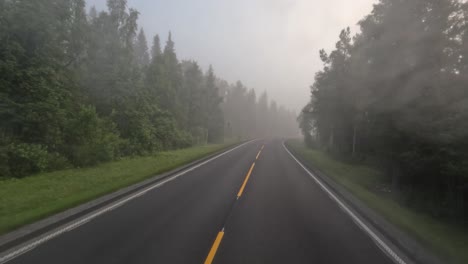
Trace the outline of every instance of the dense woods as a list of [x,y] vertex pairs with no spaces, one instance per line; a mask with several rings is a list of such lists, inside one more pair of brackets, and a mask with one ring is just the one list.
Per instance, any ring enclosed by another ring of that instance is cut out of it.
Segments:
[[435,215],[467,220],[468,204],[468,11],[468,4],[457,0],[380,0],[374,7],[372,12],[359,22],[360,33],[352,37],[348,28],[341,32],[335,49],[331,52],[320,51],[320,57],[324,65],[323,70],[317,73],[311,89],[311,101],[303,110],[299,119],[301,128],[309,145],[317,145],[342,158],[369,162],[384,169],[392,185],[392,191],[402,202],[422,209]]
[[266,135],[286,135],[294,133],[295,114],[270,101],[265,93],[257,100],[254,90],[249,90],[239,82],[232,85],[216,77],[212,66],[205,71],[194,61],[179,61],[170,32],[163,46],[158,35],[151,38],[149,45],[145,33],[137,24],[138,11],[127,7],[126,0],[107,0],[108,11],[98,11],[92,7],[87,13],[84,0],[0,0],[0,177],[20,177],[38,172],[77,166],[88,166],[130,155],[147,155],[163,150],[187,147],[197,144],[221,142],[227,137],[243,139]]

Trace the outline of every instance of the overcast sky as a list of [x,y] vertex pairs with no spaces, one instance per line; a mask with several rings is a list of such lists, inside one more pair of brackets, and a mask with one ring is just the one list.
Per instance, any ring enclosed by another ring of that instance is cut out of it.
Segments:
[[[324,48],[329,52],[334,46],[341,29],[349,26],[356,32],[356,23],[371,11],[374,0],[240,0],[232,1],[210,0],[128,0],[128,6],[136,9],[140,12],[139,25],[144,28],[149,42],[154,34],[160,34],[162,40],[166,41],[168,30],[172,31],[179,59],[194,59],[206,70],[209,64],[213,64],[216,75],[230,82],[241,80],[248,88],[255,88],[258,96],[265,89],[271,98],[291,109],[298,111],[306,104],[310,97],[309,87],[313,81],[314,73],[322,67],[318,54],[319,49]],[[94,4],[100,11],[105,8],[106,0],[87,0],[88,8]]]

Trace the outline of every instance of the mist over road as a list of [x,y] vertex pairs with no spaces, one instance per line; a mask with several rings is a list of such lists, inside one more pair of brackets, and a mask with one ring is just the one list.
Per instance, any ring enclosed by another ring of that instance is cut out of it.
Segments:
[[154,189],[114,210],[104,214],[81,226],[46,242],[7,263],[201,263],[277,263],[393,263],[379,248],[339,207],[309,176],[289,154],[279,140],[257,140],[244,145]]

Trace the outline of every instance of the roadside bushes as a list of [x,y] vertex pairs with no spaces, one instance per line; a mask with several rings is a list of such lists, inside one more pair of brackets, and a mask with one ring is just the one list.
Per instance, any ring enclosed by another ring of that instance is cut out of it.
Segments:
[[66,158],[55,152],[50,152],[46,146],[39,144],[33,144],[27,143],[15,142],[0,148],[0,176],[6,176],[20,178],[33,173],[37,173],[53,169],[64,168],[71,166]]
[[43,171],[47,169],[48,159],[48,154],[47,149],[45,146],[38,144],[16,143],[11,143],[7,148],[7,163],[9,167],[9,175],[16,177],[21,177],[31,173],[39,172]]
[[58,143],[52,146],[48,146],[44,144],[38,143],[23,142],[18,140],[3,140],[0,144],[0,175],[6,177],[23,177],[30,174],[53,170],[66,168],[72,165],[77,166],[83,166],[94,165],[98,163],[113,160],[118,157],[120,145],[122,141],[116,132],[115,126],[111,121],[99,118],[93,106],[81,106],[75,115],[69,118],[60,133],[65,135],[61,144]]
[[98,164],[98,163],[113,160],[119,156],[119,149],[122,142],[119,136],[115,125],[112,121],[100,118],[97,114],[95,108],[92,106],[81,106],[81,107],[75,118],[72,119],[68,124],[66,130],[66,138],[67,146],[64,146],[66,155],[72,164],[76,166],[86,166]]
[[[115,114],[111,117],[117,120],[126,120],[125,127],[118,127],[116,123],[109,118],[103,118],[98,115],[94,106],[82,105],[77,107],[74,113],[69,115],[60,133],[64,137],[52,146],[41,143],[24,142],[17,139],[5,138],[0,138],[0,177],[14,177],[18,178],[37,173],[72,167],[79,167],[90,166],[114,160],[124,156],[143,155],[150,155],[160,151],[173,149],[186,148],[192,146],[194,140],[191,134],[186,131],[177,128],[177,124],[169,113],[162,111],[154,111],[152,115],[140,115],[138,111],[127,111],[120,115]],[[121,135],[119,131],[123,131],[126,135]]]

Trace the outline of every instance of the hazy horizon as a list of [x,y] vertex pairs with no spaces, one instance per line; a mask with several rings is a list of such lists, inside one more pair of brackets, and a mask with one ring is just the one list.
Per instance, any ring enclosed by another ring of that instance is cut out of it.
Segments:
[[[216,75],[232,83],[240,79],[247,87],[256,89],[257,96],[266,89],[270,98],[292,110],[298,112],[307,102],[310,96],[309,87],[313,82],[314,75],[322,66],[318,54],[319,49],[333,50],[341,29],[350,26],[355,33],[357,29],[356,23],[371,11],[374,0],[358,0],[354,1],[334,0],[325,2],[301,0],[247,1],[224,2],[211,0],[197,1],[170,1],[128,0],[128,7],[134,8],[140,12],[138,23],[145,31],[149,44],[154,34],[159,34],[164,45],[168,32],[172,33],[179,59],[194,59],[206,70],[209,64],[213,65]],[[106,9],[106,0],[87,0],[87,10],[94,5],[99,10]]]

